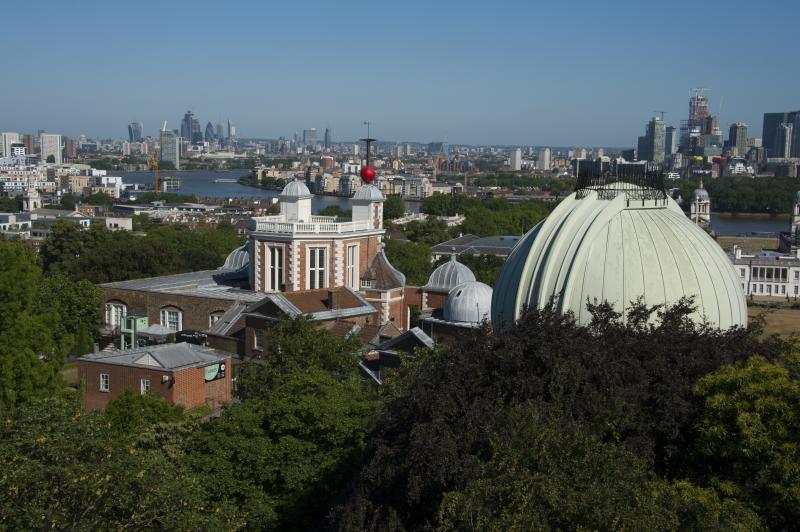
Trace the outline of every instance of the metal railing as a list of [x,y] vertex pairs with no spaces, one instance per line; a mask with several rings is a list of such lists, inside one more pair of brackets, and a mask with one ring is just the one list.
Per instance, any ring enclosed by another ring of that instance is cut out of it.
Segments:
[[370,225],[367,220],[357,221],[348,221],[344,222],[328,220],[337,220],[333,217],[320,217],[312,216],[310,223],[277,221],[271,219],[274,217],[261,217],[253,218],[254,223],[253,226],[254,231],[258,232],[282,234],[336,234],[349,233],[368,230]]

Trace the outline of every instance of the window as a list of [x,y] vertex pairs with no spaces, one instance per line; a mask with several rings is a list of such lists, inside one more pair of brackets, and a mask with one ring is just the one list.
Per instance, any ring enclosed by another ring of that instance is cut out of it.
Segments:
[[324,288],[327,286],[326,271],[326,248],[308,248],[308,289]]
[[209,316],[209,327],[211,327],[218,322],[221,318],[223,316],[224,312],[220,311],[215,311],[217,312],[212,312]]
[[253,349],[256,350],[260,350],[262,349],[261,342],[261,331],[256,330],[254,331],[253,344]]
[[284,287],[284,249],[280,246],[270,246],[269,248],[270,260],[269,285],[269,289],[273,291],[281,291]]
[[140,393],[141,395],[145,395],[149,393],[150,389],[150,380],[148,379],[140,379]]
[[100,378],[99,389],[101,391],[106,392],[110,391],[109,376],[109,374],[100,374]]
[[182,313],[179,309],[171,307],[167,307],[160,310],[160,321],[161,325],[166,327],[175,332],[182,330]]
[[347,247],[347,274],[346,285],[350,288],[357,290],[359,287],[359,245],[351,245]]
[[794,271],[794,280],[796,281],[800,280],[800,271]]
[[120,328],[122,325],[127,312],[127,308],[125,304],[119,303],[108,303],[105,305],[106,319],[106,324],[113,328]]
[[740,276],[745,278],[746,272],[745,268],[740,268]]

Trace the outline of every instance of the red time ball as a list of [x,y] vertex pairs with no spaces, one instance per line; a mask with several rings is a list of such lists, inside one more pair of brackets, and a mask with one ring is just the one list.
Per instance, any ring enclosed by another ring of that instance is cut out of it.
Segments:
[[370,166],[365,166],[360,170],[360,175],[363,180],[368,183],[372,182],[375,178],[376,174],[375,169]]

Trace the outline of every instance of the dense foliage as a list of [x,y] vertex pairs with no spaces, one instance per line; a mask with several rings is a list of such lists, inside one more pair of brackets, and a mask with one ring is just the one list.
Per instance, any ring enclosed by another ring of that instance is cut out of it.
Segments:
[[473,185],[481,187],[503,187],[512,189],[516,189],[522,192],[531,191],[548,192],[555,195],[562,195],[569,194],[573,191],[575,184],[575,179],[571,177],[558,178],[526,175],[517,173],[503,172],[497,172],[490,174],[482,175],[470,181]]
[[219,268],[232,250],[244,243],[230,223],[224,222],[215,227],[201,227],[192,229],[180,226],[152,224],[145,227],[146,235],[135,234],[128,231],[110,231],[101,224],[94,224],[86,231],[73,222],[60,221],[54,224],[50,233],[41,245],[40,252],[46,272],[63,274],[74,280],[88,280],[98,283],[192,271]]
[[0,240],[0,369],[0,409],[36,398],[49,396],[60,390],[63,384],[59,373],[68,354],[82,354],[90,351],[95,327],[98,320],[99,294],[95,286],[87,281],[75,282],[63,276],[43,275],[39,261],[33,249],[25,242]]
[[424,200],[421,206],[421,212],[439,216],[453,216],[457,214],[464,214],[466,219],[462,227],[463,232],[481,236],[504,235],[522,235],[549,214],[555,204],[536,200],[529,200],[516,203],[511,203],[502,198],[482,199],[461,195],[454,195],[434,194]]
[[405,213],[405,202],[398,196],[388,196],[383,205],[383,220],[390,220],[402,217]]
[[[464,253],[457,256],[458,261],[467,266],[474,274],[477,281],[484,283],[490,286],[494,286],[505,259],[492,255],[486,255],[484,254],[476,256],[468,253]],[[449,260],[449,257],[443,256],[432,266],[435,268]]]
[[[737,212],[779,214],[789,214],[792,210],[795,194],[800,188],[796,179],[790,178],[768,177],[728,176],[714,179],[705,179],[703,185],[708,190],[713,211],[726,212]],[[668,182],[666,186],[678,188],[678,192],[685,202],[683,206],[688,209],[693,191],[699,186],[699,180],[690,180],[682,179]]]
[[[758,329],[723,332],[693,325],[687,318],[692,307],[684,301],[667,311],[638,307],[628,315],[626,324],[606,305],[591,306],[594,319],[590,327],[578,327],[570,317],[559,317],[550,309],[528,312],[514,329],[498,338],[479,333],[462,339],[457,345],[410,368],[403,393],[388,405],[369,441],[368,457],[346,503],[338,511],[336,525],[341,529],[413,530],[423,528],[506,529],[758,529],[768,525],[780,528],[795,518],[788,495],[799,487],[793,473],[781,473],[781,467],[796,471],[799,465],[790,447],[754,463],[741,455],[710,462],[704,436],[707,426],[746,424],[750,428],[755,417],[747,414],[754,376],[745,374],[736,379],[726,379],[727,365],[744,363],[756,353],[777,365],[789,364],[780,357],[786,346],[776,340],[759,340]],[[767,409],[773,442],[787,442],[798,433],[779,430],[800,421],[800,412],[793,407],[796,378],[786,370],[769,387],[782,410]],[[708,386],[742,390],[741,407],[721,399],[707,402]],[[741,453],[741,446],[714,428],[718,441]],[[738,461],[744,469],[739,475],[721,475]],[[742,418],[715,412],[718,408],[733,409]],[[660,314],[655,324],[647,321],[654,311]],[[751,488],[747,483],[763,486],[763,492]]]
[[406,276],[406,284],[416,286],[424,285],[427,281],[433,269],[432,256],[430,247],[426,244],[422,242],[404,242],[387,238],[384,250],[389,262]]

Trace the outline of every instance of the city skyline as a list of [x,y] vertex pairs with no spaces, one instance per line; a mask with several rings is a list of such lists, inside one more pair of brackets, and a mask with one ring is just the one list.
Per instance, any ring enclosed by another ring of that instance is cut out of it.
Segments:
[[[800,10],[795,3],[780,1],[758,6],[759,17],[771,23],[753,25],[751,11],[732,3],[712,1],[701,5],[678,1],[668,7],[583,4],[536,6],[507,1],[485,6],[407,2],[399,8],[358,2],[348,8],[324,3],[295,6],[240,2],[223,10],[181,2],[161,7],[157,19],[146,1],[135,11],[118,5],[43,3],[49,11],[33,47],[24,54],[11,54],[7,71],[23,73],[5,80],[6,97],[0,105],[0,130],[24,132],[41,129],[69,136],[125,137],[128,122],[144,122],[144,134],[155,137],[165,117],[174,129],[188,108],[205,123],[235,121],[240,137],[278,138],[306,128],[332,126],[338,140],[360,138],[364,120],[372,120],[374,137],[396,140],[445,140],[454,144],[631,146],[657,109],[666,111],[665,124],[677,127],[687,114],[687,98],[690,87],[709,86],[710,113],[716,113],[724,97],[719,127],[739,122],[750,124],[751,135],[760,130],[762,114],[800,107],[792,88],[800,78],[773,50],[793,48],[791,22]],[[27,38],[25,25],[12,25],[0,38],[8,47]],[[195,38],[208,32],[219,37],[197,62]],[[64,54],[92,49],[90,78],[77,60]],[[734,33],[745,43],[733,58],[726,44]],[[297,29],[316,26],[320,28],[299,40]],[[10,20],[22,15],[20,4],[8,7]],[[265,30],[263,20],[281,20]],[[460,24],[445,24],[456,16]]]

